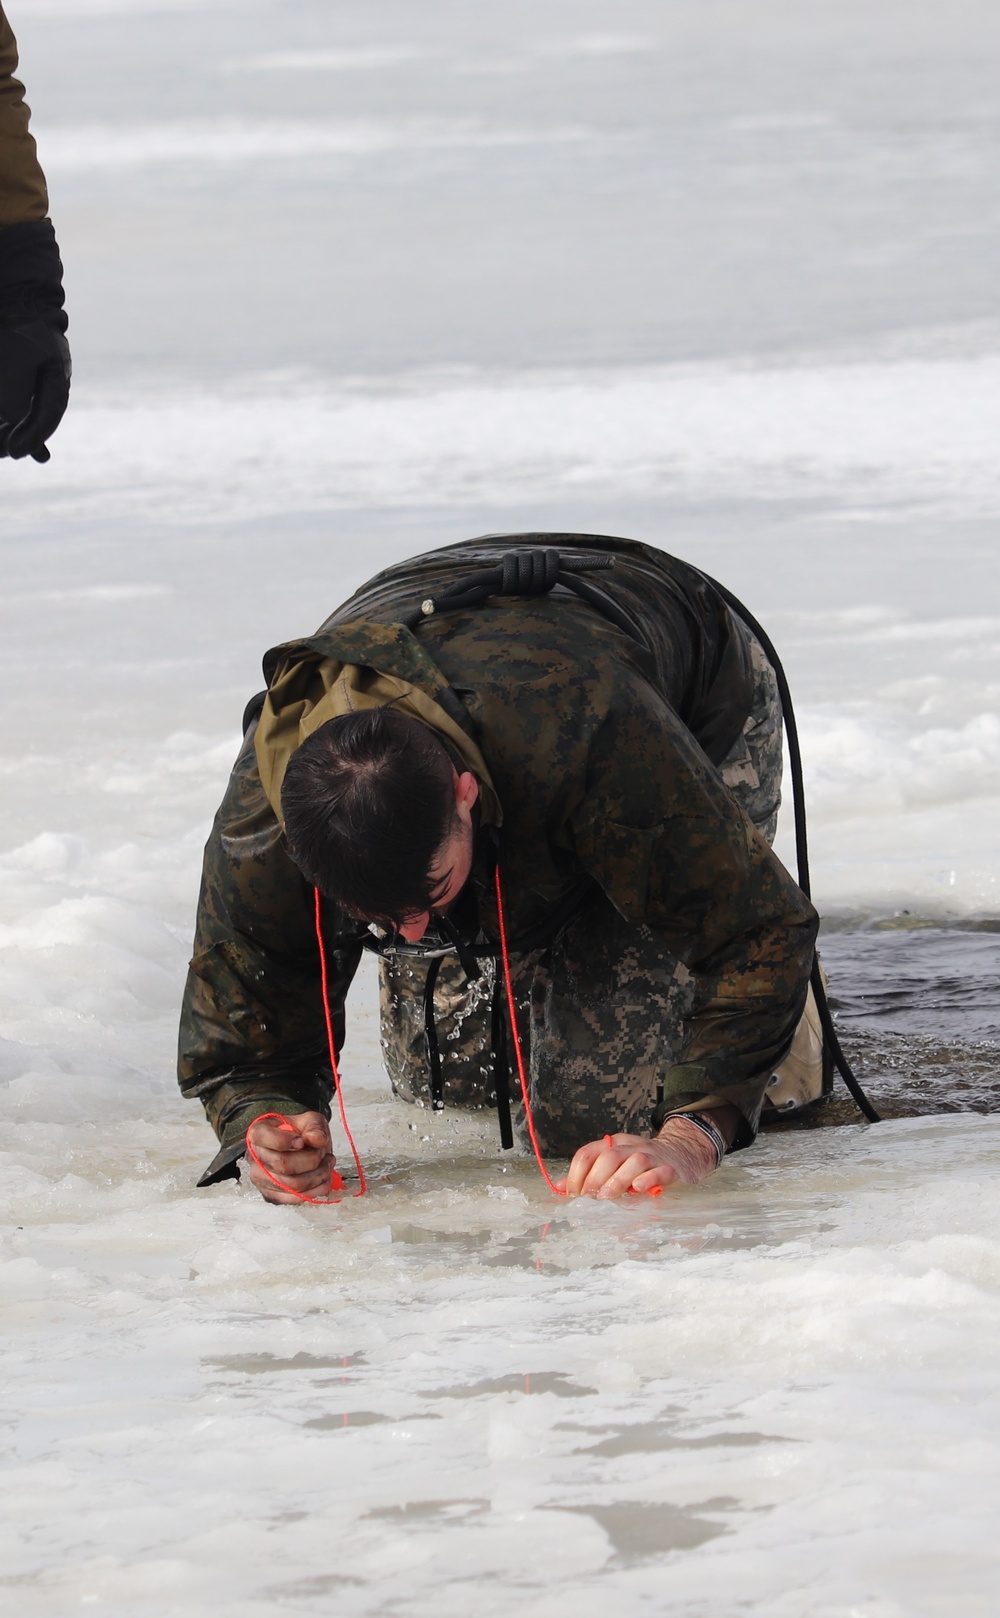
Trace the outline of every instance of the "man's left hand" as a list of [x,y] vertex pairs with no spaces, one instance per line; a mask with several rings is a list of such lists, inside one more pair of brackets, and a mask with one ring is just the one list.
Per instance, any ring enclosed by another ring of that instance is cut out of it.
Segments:
[[656,1139],[626,1134],[617,1134],[583,1146],[574,1155],[566,1178],[556,1185],[569,1196],[589,1196],[604,1199],[614,1198],[629,1191],[644,1192],[677,1184],[694,1184],[708,1177],[717,1167],[717,1152],[706,1134],[680,1117],[669,1119]]

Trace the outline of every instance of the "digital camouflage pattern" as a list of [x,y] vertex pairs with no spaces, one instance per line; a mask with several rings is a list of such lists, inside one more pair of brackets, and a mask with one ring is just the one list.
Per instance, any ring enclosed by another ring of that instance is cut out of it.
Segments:
[[[749,636],[698,572],[646,545],[598,536],[532,534],[475,541],[409,561],[373,579],[309,640],[279,648],[264,660],[270,691],[259,724],[244,746],[207,847],[198,925],[181,1026],[180,1079],[184,1093],[201,1097],[230,1161],[240,1152],[246,1125],[262,1110],[328,1109],[332,1080],[325,1060],[311,894],[286,854],[278,816],[284,764],[298,740],[333,714],[388,697],[440,731],[465,759],[481,758],[485,826],[498,838],[510,934],[525,936],[586,874],[602,891],[556,947],[516,961],[517,985],[528,1010],[539,1121],[549,1150],[569,1150],[593,1135],[648,1115],[659,1082],[670,1108],[736,1104],[742,1119],[737,1145],[753,1138],[768,1077],[788,1047],[804,1002],[818,919],[753,822],[751,799],[775,788],[758,770],[768,731],[780,751],[775,704],[765,713],[754,698],[765,680]],[[616,567],[596,579],[636,625],[636,639],[568,594],[491,601],[484,606],[426,618],[411,632],[399,621],[422,601],[516,546],[545,544],[574,555],[613,552]],[[344,1035],[344,999],[361,947],[326,906],[337,1039]],[[497,939],[490,848],[482,837],[471,881],[483,934]],[[414,1048],[410,1013],[400,1014],[399,1046]],[[767,831],[774,807],[757,817]],[[670,1032],[684,1022],[682,1046]]]

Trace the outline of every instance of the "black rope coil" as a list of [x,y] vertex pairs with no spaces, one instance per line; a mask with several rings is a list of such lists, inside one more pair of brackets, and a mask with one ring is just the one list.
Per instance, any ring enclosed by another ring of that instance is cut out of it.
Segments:
[[[798,884],[805,896],[811,898],[811,888],[802,761],[798,733],[787,676],[771,640],[757,620],[733,594],[711,577],[702,575],[759,641],[775,673],[783,717],[793,789],[793,808]],[[881,1121],[881,1117],[862,1088],[843,1051],[834,1025],[818,957],[814,957],[811,973],[811,982],[827,1049],[849,1092],[865,1118],[874,1123]]]
[[576,558],[566,557],[556,549],[545,547],[520,547],[504,553],[495,567],[479,571],[449,586],[436,595],[425,598],[416,609],[401,620],[411,632],[423,621],[437,614],[480,606],[494,597],[540,597],[560,586],[572,592],[592,606],[633,640],[643,642],[638,625],[615,602],[581,578],[580,574],[605,571],[614,567],[614,557],[606,554]]

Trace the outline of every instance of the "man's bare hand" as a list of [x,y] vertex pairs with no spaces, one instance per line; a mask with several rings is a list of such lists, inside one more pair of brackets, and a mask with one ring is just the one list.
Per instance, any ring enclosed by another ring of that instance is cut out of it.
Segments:
[[574,1155],[566,1178],[556,1184],[570,1196],[589,1196],[604,1199],[614,1198],[632,1190],[640,1193],[659,1190],[676,1183],[694,1184],[708,1177],[717,1167],[717,1154],[712,1142],[700,1129],[681,1118],[671,1118],[656,1139],[626,1134],[617,1134],[581,1147]]
[[[294,1127],[289,1131],[276,1117],[254,1122],[248,1131],[248,1138],[265,1167],[292,1192],[313,1197],[323,1197],[329,1194],[334,1182],[335,1163],[328,1120],[319,1112],[308,1111],[288,1118],[287,1122]],[[249,1179],[267,1201],[275,1203],[295,1203],[296,1196],[281,1190],[264,1174],[260,1166],[248,1157]]]

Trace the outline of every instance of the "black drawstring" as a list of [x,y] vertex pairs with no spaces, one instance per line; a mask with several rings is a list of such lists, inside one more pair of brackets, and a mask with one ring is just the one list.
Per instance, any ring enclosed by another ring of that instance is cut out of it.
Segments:
[[442,957],[438,956],[431,959],[429,963],[423,991],[424,1035],[425,1054],[428,1066],[432,1110],[439,1112],[444,1110],[443,1082],[441,1058],[434,1009],[434,993]]
[[435,919],[438,930],[451,946],[455,953],[470,985],[480,978],[482,971],[478,958],[478,952],[463,939],[457,927],[447,915],[437,915]]
[[509,1072],[503,976],[499,961],[496,966],[494,987],[491,1004],[492,1073],[502,1150],[513,1149],[514,1140],[510,1105]]
[[[502,976],[498,967],[491,999],[491,1042],[493,1086],[502,1148],[509,1151],[514,1144],[510,1103],[509,1076]],[[438,1113],[444,1111],[443,1071],[434,1008],[434,994],[443,957],[439,955],[430,958],[423,993],[424,1045],[429,1077],[429,1086],[432,1110]]]

